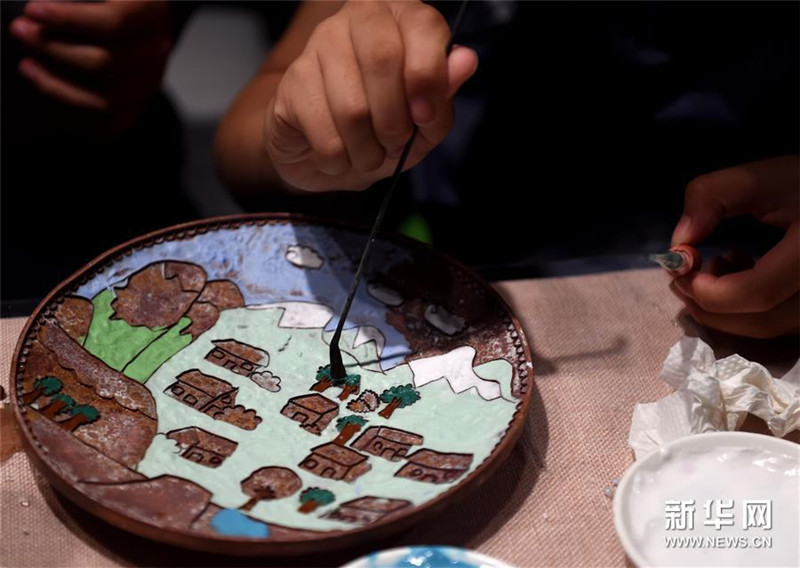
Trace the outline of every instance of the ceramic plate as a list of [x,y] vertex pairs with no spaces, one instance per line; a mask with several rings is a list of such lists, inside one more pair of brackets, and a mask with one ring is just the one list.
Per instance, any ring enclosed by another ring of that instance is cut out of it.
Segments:
[[518,323],[494,290],[459,264],[400,236],[379,238],[340,343],[348,374],[344,381],[332,380],[327,366],[330,338],[367,234],[363,229],[295,216],[263,215],[201,221],[150,234],[106,253],[53,291],[35,311],[20,339],[13,365],[15,409],[31,457],[58,489],[81,506],[120,527],[151,538],[193,548],[242,554],[294,554],[348,545],[403,529],[485,478],[506,457],[520,431],[531,393],[532,375],[529,349]]

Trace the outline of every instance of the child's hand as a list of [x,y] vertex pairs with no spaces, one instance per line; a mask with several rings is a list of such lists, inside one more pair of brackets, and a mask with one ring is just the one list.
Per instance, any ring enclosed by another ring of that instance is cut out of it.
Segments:
[[687,187],[684,214],[674,233],[673,244],[694,244],[709,236],[723,218],[750,215],[764,223],[784,229],[787,233],[779,243],[749,269],[722,275],[703,273],[694,273],[674,280],[672,289],[684,302],[690,314],[701,324],[735,334],[761,338],[766,338],[795,333],[800,329],[800,305],[798,291],[800,287],[800,161],[796,155],[759,161],[705,175],[693,180]]
[[54,102],[58,117],[66,122],[106,133],[120,133],[133,124],[149,100],[159,90],[166,61],[172,46],[172,31],[168,4],[160,1],[52,2],[36,1],[27,3],[23,15],[10,22],[10,32],[29,49],[32,54],[21,61],[19,70],[45,97]]
[[287,183],[305,190],[362,189],[391,174],[415,123],[420,129],[405,167],[412,167],[443,139],[451,127],[453,118],[452,96],[477,68],[477,55],[469,48],[457,47],[447,57],[446,48],[450,38],[450,31],[445,19],[434,9],[417,1],[349,2],[339,11],[316,26],[302,53],[287,69],[268,108],[264,128],[265,144],[274,168]]

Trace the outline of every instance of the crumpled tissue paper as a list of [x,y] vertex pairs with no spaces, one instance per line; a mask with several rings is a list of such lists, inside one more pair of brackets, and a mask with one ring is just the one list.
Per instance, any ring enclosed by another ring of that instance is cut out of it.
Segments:
[[738,355],[716,360],[712,349],[700,339],[685,337],[671,348],[659,376],[677,391],[653,403],[637,404],[634,409],[629,437],[629,444],[639,459],[668,442],[691,434],[718,431],[732,431],[739,428],[749,412],[764,420],[774,436],[782,437],[800,427],[800,361],[780,379],[774,378],[767,369]]

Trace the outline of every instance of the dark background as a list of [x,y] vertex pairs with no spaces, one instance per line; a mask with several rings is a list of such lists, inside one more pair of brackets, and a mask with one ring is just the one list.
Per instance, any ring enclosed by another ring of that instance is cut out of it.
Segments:
[[[798,152],[799,3],[695,2],[504,3],[500,10],[473,0],[458,41],[479,49],[480,69],[458,98],[458,123],[448,140],[406,178],[387,219],[387,228],[397,228],[412,212],[427,221],[435,247],[465,261],[491,279],[572,274],[645,266],[647,253],[666,247],[682,206],[683,187],[696,175],[749,160]],[[300,199],[266,196],[257,202],[237,203],[215,177],[212,146],[214,129],[237,91],[250,79],[292,12],[292,3],[181,3],[178,8],[185,22],[167,68],[163,88],[133,129],[114,141],[65,133],[30,117],[36,99],[15,71],[21,52],[5,30],[23,3],[2,1],[2,153],[0,173],[3,315],[25,313],[55,285],[105,250],[145,232],[186,220],[249,210],[291,210],[371,222],[381,188],[359,195],[350,194]],[[736,243],[757,254],[774,241],[776,234],[747,222],[735,222],[708,245],[712,249]],[[451,20],[458,3],[435,3]]]

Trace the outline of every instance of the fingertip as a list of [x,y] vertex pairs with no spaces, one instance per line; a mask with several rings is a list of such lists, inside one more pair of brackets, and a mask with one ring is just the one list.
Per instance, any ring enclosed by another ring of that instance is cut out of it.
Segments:
[[16,38],[24,42],[29,43],[35,40],[41,27],[41,26],[25,16],[21,16],[14,19],[9,26],[10,33]]
[[448,87],[446,97],[451,98],[466,81],[474,75],[477,70],[479,63],[477,52],[469,47],[463,46],[455,46],[448,57],[447,63],[448,69]]
[[29,57],[25,57],[19,62],[18,69],[19,73],[30,80],[35,80],[39,73],[40,69],[39,65],[33,59]]
[[52,14],[52,8],[49,2],[36,1],[32,1],[27,3],[24,9],[24,14],[33,18],[47,20]]

